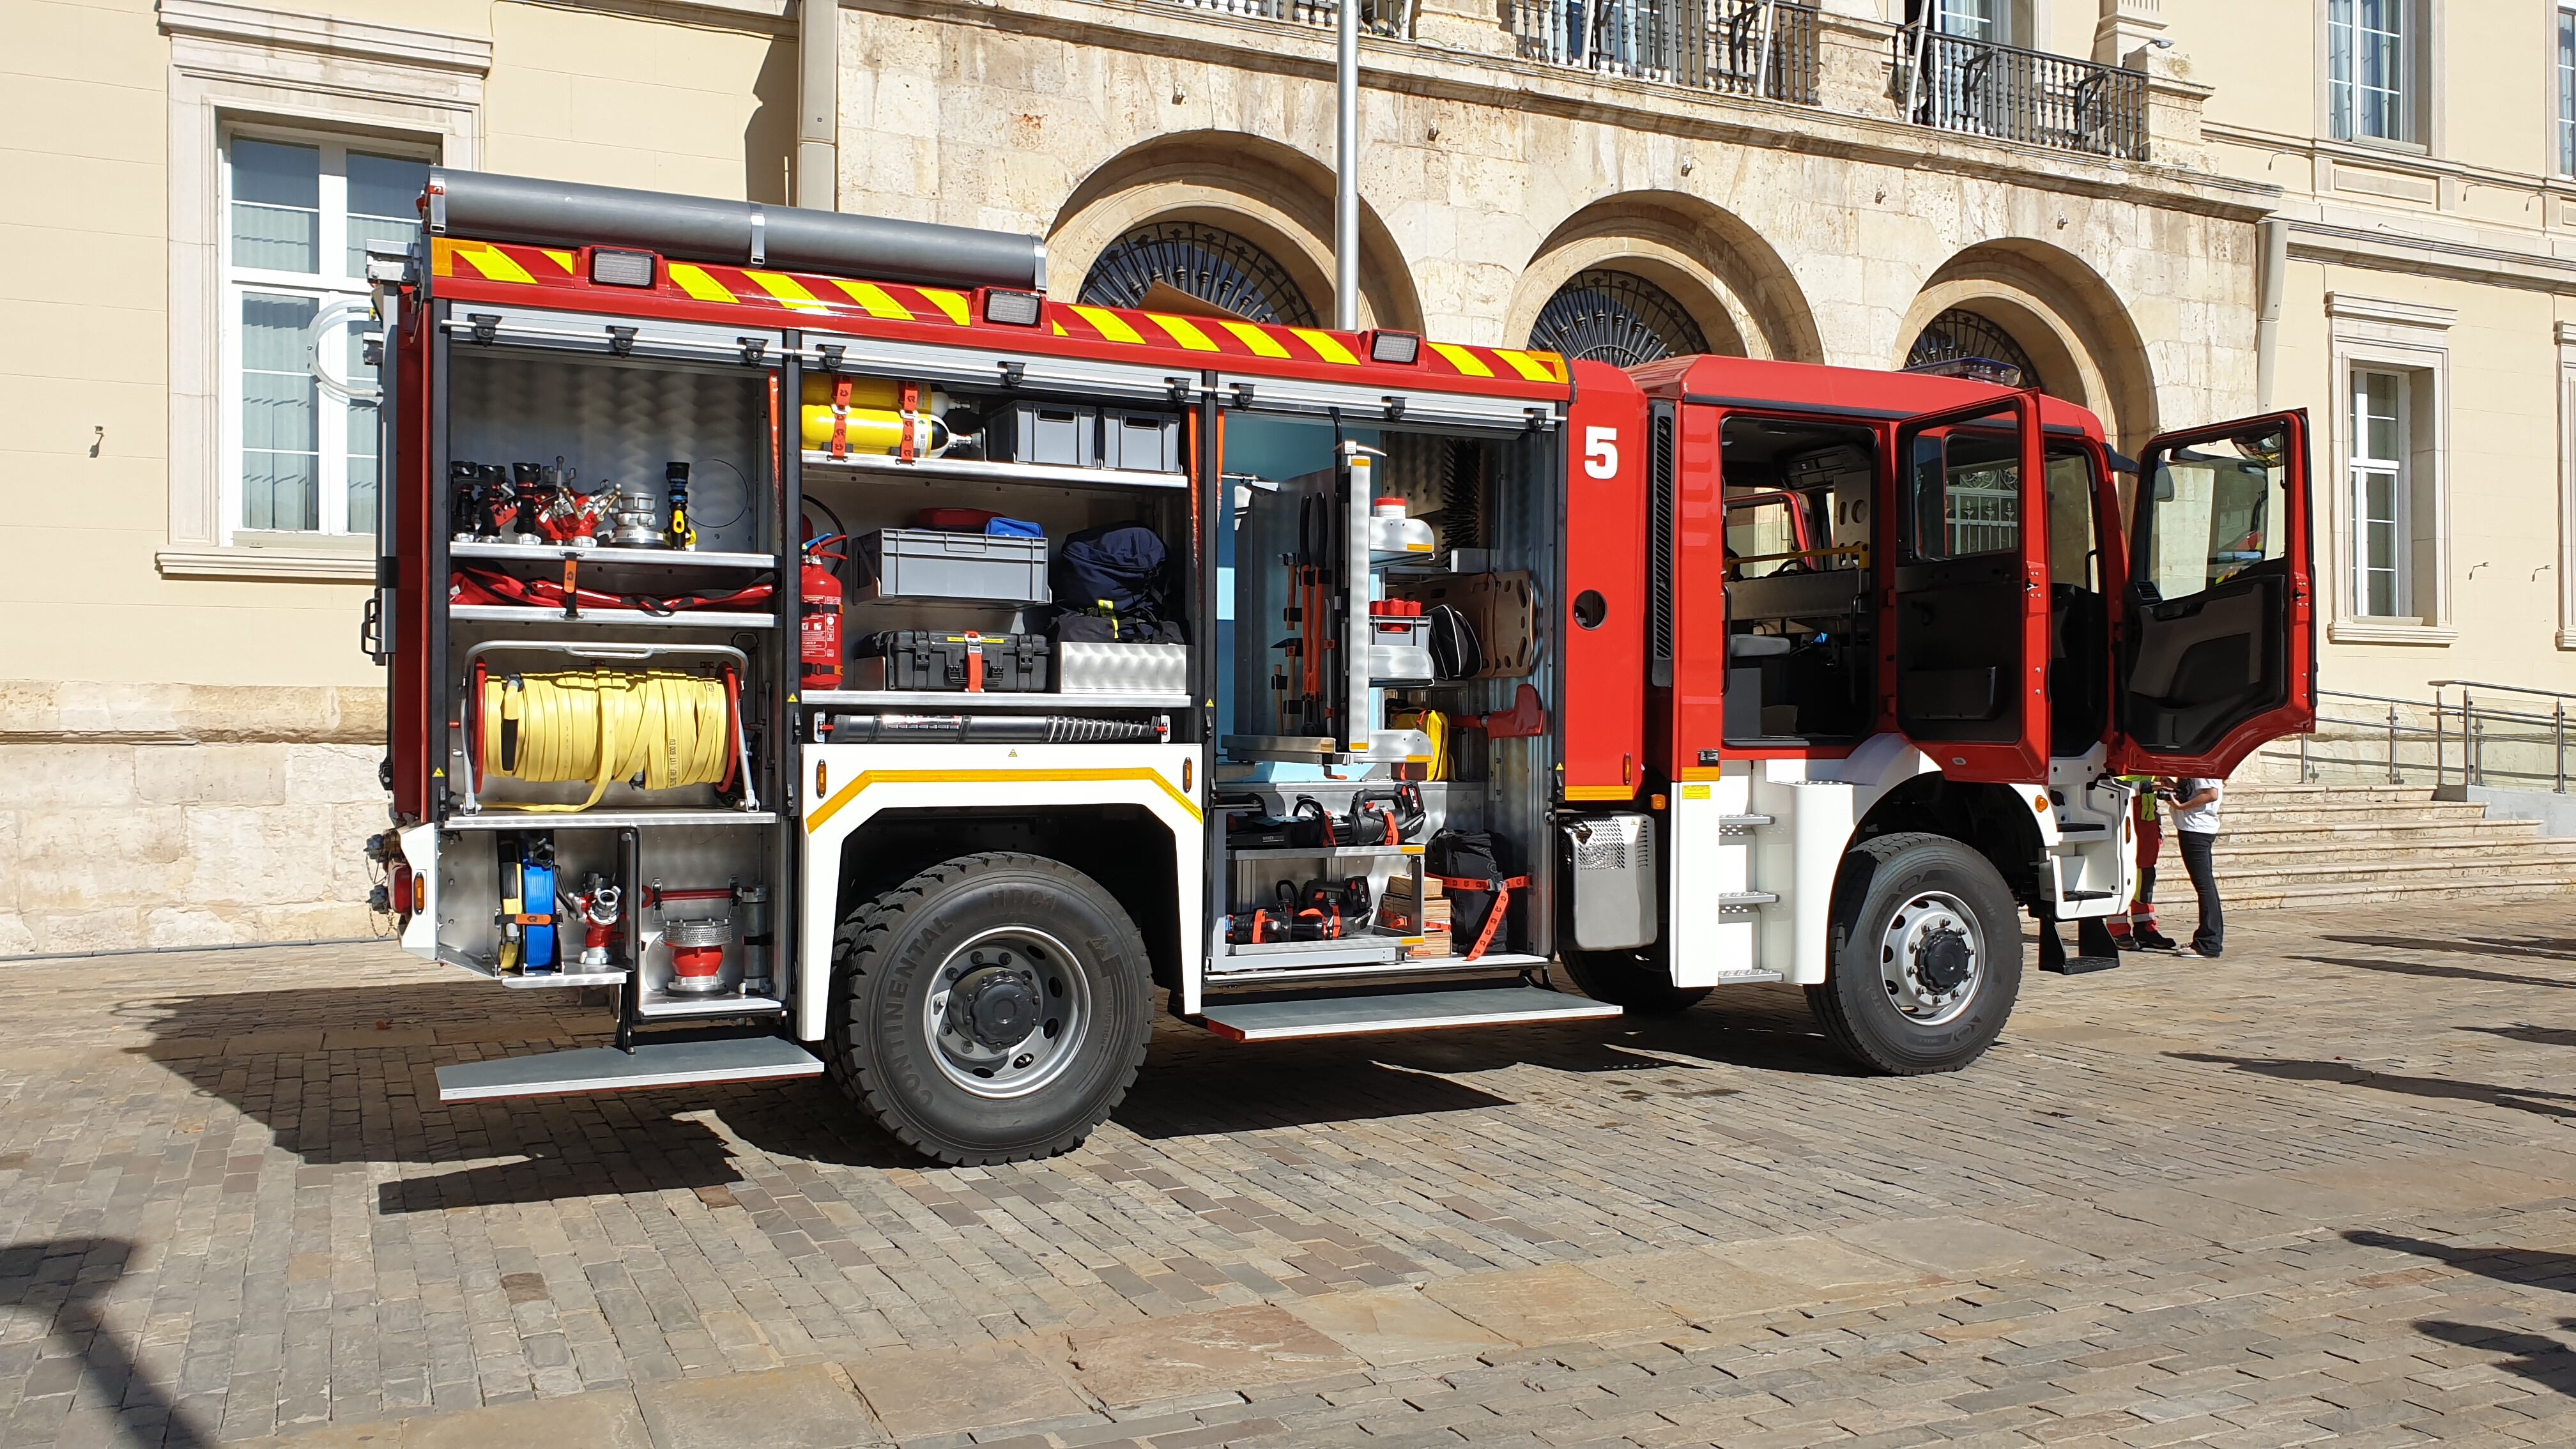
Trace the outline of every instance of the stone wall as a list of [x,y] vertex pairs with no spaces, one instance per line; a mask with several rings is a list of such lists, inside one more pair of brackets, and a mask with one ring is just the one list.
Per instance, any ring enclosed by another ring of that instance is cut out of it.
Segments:
[[359,844],[387,822],[376,770],[383,751],[384,693],[371,689],[111,685],[0,681],[0,957],[56,952],[361,937],[381,928],[365,905],[372,879]]

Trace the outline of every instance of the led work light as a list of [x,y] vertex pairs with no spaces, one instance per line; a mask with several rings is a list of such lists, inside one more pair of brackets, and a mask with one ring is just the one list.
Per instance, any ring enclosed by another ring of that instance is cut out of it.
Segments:
[[1406,365],[1414,364],[1418,357],[1421,341],[1419,335],[1399,331],[1373,330],[1368,335],[1368,353],[1373,362]]
[[1020,326],[1036,325],[1041,319],[1043,299],[1038,293],[1012,290],[988,289],[984,295],[983,317],[989,323]]
[[596,285],[609,285],[627,287],[651,287],[656,283],[657,259],[652,252],[594,249],[591,254],[590,280]]

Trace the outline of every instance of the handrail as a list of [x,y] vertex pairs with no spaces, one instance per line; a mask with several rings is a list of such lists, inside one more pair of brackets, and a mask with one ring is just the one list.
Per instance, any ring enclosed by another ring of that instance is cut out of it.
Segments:
[[2453,687],[2494,690],[2510,693],[2576,701],[2576,692],[2566,692],[2467,680],[2428,680],[2428,687],[2439,689]]
[[[2567,793],[2568,704],[2576,694],[2473,681],[2428,681],[2434,693],[2430,701],[2343,691],[2316,690],[2320,724],[2385,737],[2387,780],[2393,784],[2404,783],[2403,741],[2431,738],[2436,788],[2448,787],[2450,775],[2449,742],[2455,735],[2461,744],[2459,766],[2462,785],[2482,785],[2492,781],[2547,781],[2554,793]],[[2552,700],[2548,714],[2481,706],[2475,691]],[[2318,731],[2314,728],[2297,736],[2300,779],[2310,783],[2319,779],[2314,744]],[[2372,705],[2371,718],[2352,718],[2324,713],[2338,704]],[[2401,719],[2400,710],[2430,712],[2430,728]],[[2542,748],[2548,750],[2547,769],[2516,767],[2544,764],[2531,753]],[[2444,698],[2445,689],[2461,690],[2457,703]],[[2490,759],[2491,750],[2502,752],[2502,764]],[[2331,763],[2361,764],[2359,759]]]
[[1894,34],[1892,64],[1898,78],[1900,104],[1908,120],[1931,127],[2131,160],[2147,159],[2147,81],[2143,72],[1932,30],[1918,22]]

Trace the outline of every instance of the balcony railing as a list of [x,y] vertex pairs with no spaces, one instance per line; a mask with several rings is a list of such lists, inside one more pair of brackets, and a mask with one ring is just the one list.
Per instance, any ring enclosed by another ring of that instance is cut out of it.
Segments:
[[[1279,20],[1329,30],[1338,23],[1339,0],[1173,0],[1185,7],[1262,19]],[[1359,22],[1364,32],[1383,37],[1401,38],[1410,34],[1411,0],[1361,0]]]
[[1894,41],[1898,97],[1914,122],[1945,130],[2130,160],[2147,158],[2146,78],[2143,73],[1914,27],[1898,33]]
[[1527,59],[1728,93],[1810,104],[1817,101],[1818,65],[1817,11],[1813,7],[1775,0],[1510,0],[1509,15],[1518,55]]

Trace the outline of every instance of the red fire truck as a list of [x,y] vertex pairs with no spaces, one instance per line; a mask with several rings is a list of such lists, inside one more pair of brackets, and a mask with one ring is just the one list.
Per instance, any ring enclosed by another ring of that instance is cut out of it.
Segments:
[[1995,382],[1699,356],[1622,369],[1522,350],[1273,324],[1164,292],[1137,311],[1051,300],[1034,238],[453,171],[432,174],[421,247],[372,258],[388,478],[367,647],[390,669],[392,829],[374,844],[405,948],[510,989],[593,989],[604,1002],[601,1046],[441,1069],[447,1101],[826,1075],[899,1140],[952,1164],[1040,1157],[1079,1144],[1134,1081],[1158,1010],[1241,1043],[1443,1027],[1508,1027],[1680,1010],[1731,983],[1801,984],[1827,1037],[1873,1071],[1955,1070],[1997,1038],[2019,990],[2022,911],[2098,956],[2133,887],[2130,772],[2218,775],[2313,715],[2306,422],[2289,412],[2157,437],[2131,464],[2082,408]]

